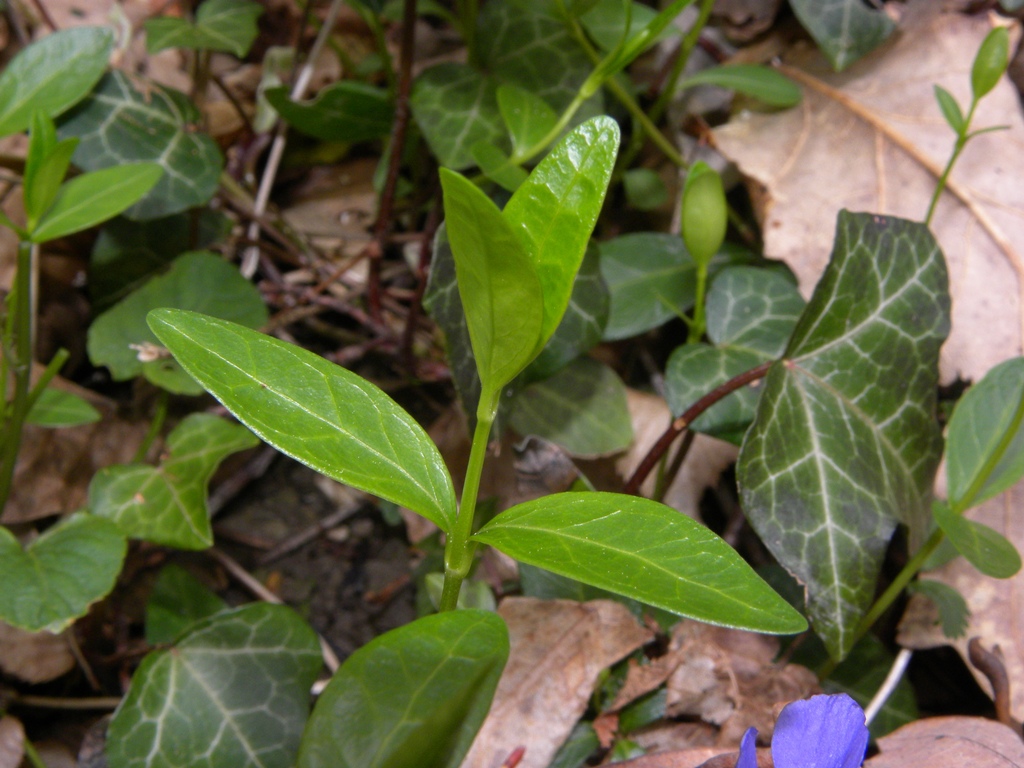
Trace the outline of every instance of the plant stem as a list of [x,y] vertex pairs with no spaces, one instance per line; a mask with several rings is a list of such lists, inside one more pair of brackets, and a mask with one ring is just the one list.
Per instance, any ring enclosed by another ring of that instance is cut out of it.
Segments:
[[169,393],[165,390],[161,389],[159,394],[155,412],[146,433],[135,454],[132,460],[133,463],[143,463],[150,448],[162,429],[168,411]]
[[689,325],[687,344],[693,344],[701,341],[706,329],[706,318],[705,305],[708,271],[707,261],[697,264],[696,277],[695,303],[692,321]]
[[469,64],[476,64],[478,60],[477,40],[476,33],[479,8],[479,0],[459,0],[457,4],[457,10],[463,38],[467,48]]
[[481,393],[481,397],[463,489],[462,496],[455,525],[448,535],[445,550],[445,573],[439,611],[455,610],[462,582],[470,572],[475,546],[470,540],[472,533],[480,481],[491,429],[497,412],[497,395],[485,391]]
[[17,257],[17,272],[15,278],[15,309],[13,343],[13,355],[14,391],[9,413],[5,421],[0,456],[0,511],[5,506],[12,489],[14,472],[21,441],[23,427],[30,405],[30,383],[33,348],[32,321],[34,307],[31,288],[33,263],[35,256],[35,244],[25,241],[19,241]]
[[925,226],[930,226],[939,199],[947,184],[948,178],[956,161],[969,140],[969,127],[978,102],[973,99],[970,109],[964,121],[962,132],[958,134],[953,152],[936,185],[924,222]]

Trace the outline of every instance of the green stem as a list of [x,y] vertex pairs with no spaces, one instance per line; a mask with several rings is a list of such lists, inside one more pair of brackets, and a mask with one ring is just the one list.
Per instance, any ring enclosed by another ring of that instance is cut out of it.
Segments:
[[14,391],[10,410],[4,424],[4,433],[0,447],[0,511],[5,506],[12,489],[14,471],[19,451],[24,423],[30,406],[29,396],[33,348],[32,329],[33,305],[31,288],[33,263],[35,256],[35,244],[25,241],[19,241],[17,257],[17,272],[15,278],[15,310],[13,342],[13,353]]
[[146,455],[156,438],[160,434],[167,415],[169,399],[169,393],[165,390],[160,390],[155,413],[151,421],[147,431],[142,441],[133,458],[133,463],[145,463]]
[[476,33],[479,8],[479,0],[459,0],[457,5],[462,35],[467,48],[469,64],[474,64],[478,62],[477,40]]
[[705,301],[708,272],[708,263],[697,264],[696,281],[696,293],[693,319],[689,326],[687,344],[693,344],[699,342],[705,333],[706,323]]
[[29,399],[26,413],[30,413],[33,407],[45,389],[67,361],[70,355],[66,349],[61,348],[53,357],[29,392]]
[[30,740],[26,737],[23,742],[23,749],[30,764],[35,768],[48,768]]
[[924,221],[925,225],[929,226],[932,219],[940,197],[946,186],[948,179],[953,167],[970,138],[969,133],[970,124],[978,102],[973,100],[970,109],[964,121],[962,131],[957,137],[953,152],[944,170],[937,183]]
[[475,546],[471,540],[480,481],[491,429],[497,412],[497,393],[481,392],[481,397],[460,505],[455,524],[449,533],[445,549],[445,573],[439,611],[455,610],[462,582],[469,574],[472,564]]

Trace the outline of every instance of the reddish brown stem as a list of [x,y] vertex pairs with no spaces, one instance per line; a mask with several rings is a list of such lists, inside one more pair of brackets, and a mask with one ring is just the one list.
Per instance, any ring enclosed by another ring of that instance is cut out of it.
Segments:
[[991,650],[986,649],[981,643],[980,638],[974,637],[968,642],[968,655],[971,662],[989,681],[993,691],[993,698],[997,719],[1002,723],[1014,729],[1018,736],[1022,734],[1022,725],[1012,717],[1011,708],[1011,684],[1000,648],[996,646]]
[[625,493],[634,495],[638,494],[641,485],[677,437],[697,418],[709,408],[728,395],[744,386],[764,377],[774,361],[768,361],[735,377],[716,388],[700,399],[679,417],[672,421],[666,430],[651,448],[627,482],[624,489]]
[[410,114],[409,100],[412,78],[412,64],[415,53],[415,25],[417,17],[416,0],[404,0],[400,54],[398,88],[395,105],[395,113],[389,145],[389,159],[386,177],[381,193],[377,219],[374,225],[374,242],[368,248],[369,257],[368,298],[370,314],[378,323],[381,318],[380,278],[381,262],[385,249],[387,236],[391,227],[395,199],[405,140]]

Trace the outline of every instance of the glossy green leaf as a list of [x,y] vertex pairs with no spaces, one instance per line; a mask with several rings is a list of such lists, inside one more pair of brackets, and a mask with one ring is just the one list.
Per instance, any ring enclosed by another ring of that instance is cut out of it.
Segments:
[[593,7],[580,16],[580,22],[592,40],[605,52],[611,51],[622,42],[646,27],[657,15],[656,11],[639,2],[631,2],[629,31],[626,30],[626,10],[622,0],[597,0]]
[[945,89],[938,85],[933,85],[936,100],[945,119],[955,133],[959,134],[963,133],[967,126],[965,118],[959,105],[955,98]]
[[91,405],[80,397],[69,392],[48,387],[42,391],[27,415],[27,422],[39,426],[51,428],[69,427],[92,423],[100,420],[101,414]]
[[113,48],[114,36],[110,29],[98,27],[79,27],[57,31],[26,47],[8,63],[0,77],[0,137],[20,132],[28,128],[33,114],[39,111],[51,118],[59,115],[85,97],[105,72]]
[[322,666],[318,637],[292,609],[282,606],[258,603],[217,614],[199,622],[170,649],[149,653],[133,676],[131,687],[113,717],[107,731],[106,752],[111,768],[208,768],[291,768],[294,764],[300,738],[309,710],[310,688]]
[[162,568],[146,606],[145,629],[146,641],[151,645],[170,643],[196,623],[228,608],[227,604],[187,570],[172,563]]
[[213,544],[213,534],[206,503],[209,482],[220,463],[231,454],[258,445],[256,437],[244,427],[209,414],[197,413],[185,418],[168,436],[165,449],[157,466],[142,464],[113,465],[102,469],[94,475],[89,487],[88,504],[92,512],[115,522],[126,536],[182,549],[205,549]]
[[928,499],[943,440],[935,417],[938,351],[949,330],[949,301],[945,263],[937,244],[925,225],[888,217],[840,212],[832,258],[779,363],[774,364],[765,381],[756,418],[741,449],[737,471],[743,505],[749,521],[776,558],[807,587],[811,621],[833,657],[840,660],[852,646],[855,627],[874,596],[882,560],[897,521],[910,525],[912,539],[921,538],[928,518]]
[[90,605],[108,594],[114,586],[126,552],[126,540],[114,524],[92,515],[78,513],[54,525],[24,548],[6,527],[0,527],[0,579],[5,587],[0,592],[0,620],[32,632],[43,630],[58,633],[87,611]]
[[240,58],[245,56],[258,34],[257,19],[263,12],[263,4],[246,0],[204,0],[197,9],[194,22],[174,17],[158,17],[145,20],[147,51],[152,54],[168,48],[178,48],[229,52]]
[[594,458],[626,449],[633,440],[632,423],[627,402],[625,385],[611,368],[591,358],[584,357],[576,360],[549,378],[530,385],[517,394],[509,418],[509,425],[523,436],[538,436],[555,443],[575,457]]
[[528,177],[527,171],[520,166],[511,163],[509,155],[494,145],[486,142],[481,142],[474,145],[471,149],[471,155],[475,163],[484,175],[508,192],[514,192]]
[[434,444],[412,417],[376,386],[310,352],[235,324],[187,311],[163,309],[149,313],[149,323],[163,344],[168,347],[187,371],[265,442],[331,478],[414,510],[447,531],[455,517],[456,503],[451,479]]
[[968,519],[951,509],[949,505],[937,500],[932,506],[935,522],[942,530],[958,552],[983,574],[996,578],[1011,578],[1021,569],[1021,557],[1014,545],[1001,534],[992,528]]
[[447,233],[456,265],[457,281],[484,395],[492,398],[538,353],[545,299],[535,265],[519,233],[488,197],[472,183],[457,173],[441,168]]
[[711,85],[732,90],[754,98],[772,107],[788,108],[797,105],[802,97],[802,92],[797,84],[773,68],[760,65],[734,64],[711,67],[698,72],[681,80],[678,86],[680,89],[700,85]]
[[[543,300],[543,320],[534,353],[539,353],[558,325],[569,301],[573,283],[604,200],[619,145],[619,131],[617,123],[609,117],[597,117],[577,127],[561,140],[531,173],[505,206],[502,215],[519,237],[541,283]],[[509,314],[507,322],[518,315]],[[449,223],[449,237],[453,233]]]
[[306,103],[295,102],[289,98],[288,89],[282,86],[265,90],[263,95],[279,114],[290,126],[303,133],[325,141],[354,142],[366,141],[386,137],[390,132],[394,116],[394,107],[390,96],[386,90],[369,84],[351,81],[336,82],[321,91],[313,101]]
[[681,235],[691,256],[698,265],[707,265],[720,248],[724,240],[728,224],[728,208],[720,175],[702,161],[697,161],[689,169],[682,194]]
[[666,506],[644,498],[605,493],[559,493],[514,506],[492,519],[473,538],[522,561],[678,614],[714,624],[777,634],[797,633],[806,628],[806,621],[764,582],[732,548],[704,526]]
[[895,29],[896,25],[883,9],[873,8],[861,0],[791,0],[791,7],[804,28],[809,32],[836,71],[840,71],[882,43]]
[[947,438],[947,461],[948,495],[951,507],[960,511],[977,505],[1010,488],[1024,475],[1024,358],[1017,357],[1003,362],[991,370],[960,399],[950,420]]
[[479,142],[498,143],[505,135],[496,95],[497,84],[494,79],[465,64],[445,63],[426,69],[415,79],[410,99],[412,113],[431,150],[441,165],[458,171],[474,165],[471,148]]
[[196,129],[201,120],[200,112],[182,93],[147,81],[136,86],[135,81],[119,70],[106,75],[87,99],[64,117],[59,127],[59,135],[80,137],[81,141],[73,160],[82,169],[92,171],[135,162],[156,162],[164,168],[164,174],[149,194],[124,213],[130,219],[150,219],[168,215],[208,202],[216,190],[223,167],[223,158],[216,144],[208,134]]
[[133,205],[157,184],[164,172],[162,167],[155,163],[130,163],[79,175],[62,185],[49,209],[31,232],[31,240],[36,243],[42,243],[86,229],[114,217]]
[[[93,364],[107,366],[115,380],[127,380],[143,373],[143,363],[139,358],[140,347],[159,343],[147,324],[147,315],[150,310],[162,307],[188,309],[257,328],[266,322],[267,310],[259,291],[239,274],[236,267],[211,252],[185,253],[176,259],[168,273],[152,278],[141,288],[98,317],[89,328],[87,339],[88,351]],[[198,392],[189,376],[179,371],[177,391]],[[218,290],[209,290],[209,286],[216,286]]]
[[207,208],[181,213],[140,223],[123,217],[116,218],[103,225],[94,244],[90,258],[88,289],[94,313],[100,314],[165,270],[174,259],[188,251],[208,248],[226,237],[230,231],[232,223],[223,213]]
[[706,299],[707,332],[710,339],[719,345],[747,350],[763,355],[764,359],[776,358],[782,354],[805,304],[794,282],[781,274],[761,267],[739,265],[724,267],[711,282]]
[[476,610],[461,610],[428,616],[382,635],[352,654],[336,673],[319,698],[303,737],[297,768],[458,768],[486,715],[508,655],[508,632],[501,618],[494,613]]
[[33,229],[52,203],[67,173],[72,154],[77,146],[77,140],[71,139],[57,143],[56,128],[51,118],[41,112],[36,112],[33,116],[23,178],[23,198],[28,230]]
[[507,84],[497,87],[496,97],[500,113],[510,136],[514,153],[523,153],[532,148],[546,136],[554,128],[558,117],[554,110],[540,97],[529,91],[514,85]]
[[991,30],[983,41],[978,51],[972,66],[971,83],[973,98],[977,100],[988,94],[996,85],[1008,67],[1009,61],[1009,28],[999,26]]

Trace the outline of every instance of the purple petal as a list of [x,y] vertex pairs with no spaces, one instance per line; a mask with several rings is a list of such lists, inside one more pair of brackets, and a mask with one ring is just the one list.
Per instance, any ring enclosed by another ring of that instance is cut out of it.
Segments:
[[778,718],[772,743],[772,752],[775,768],[856,768],[862,764],[869,737],[862,708],[847,694],[817,695],[808,700],[793,702],[786,706]]
[[756,743],[757,730],[753,727],[747,729],[741,741],[739,753],[735,768],[757,768]]

